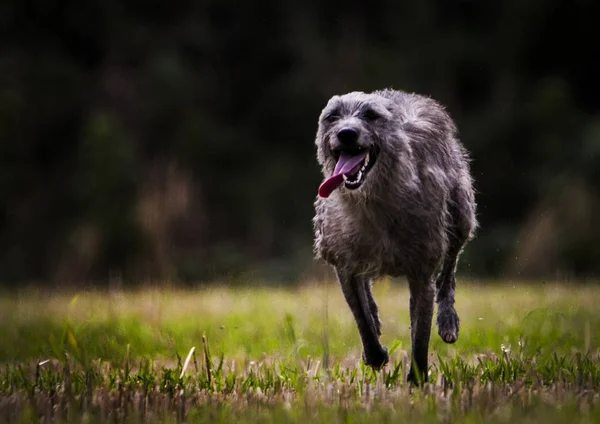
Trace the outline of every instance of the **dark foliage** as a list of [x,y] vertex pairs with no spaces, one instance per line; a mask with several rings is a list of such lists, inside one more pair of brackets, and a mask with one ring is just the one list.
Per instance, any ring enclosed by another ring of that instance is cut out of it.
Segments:
[[258,4],[209,1],[147,2],[6,0],[0,7],[0,280],[5,284],[26,280],[85,281],[121,276],[131,280],[163,277],[190,281],[250,274],[254,277],[302,278],[315,272],[311,249],[312,204],[320,179],[313,143],[319,112],[331,94],[388,87],[427,94],[447,105],[472,156],[472,167],[478,192],[480,231],[465,253],[460,272],[541,277],[563,275],[586,276],[600,271],[600,228],[593,220],[600,210],[597,187],[600,183],[600,121],[597,77],[600,73],[597,27],[600,4],[591,0],[401,2],[386,0],[356,3],[265,1]]

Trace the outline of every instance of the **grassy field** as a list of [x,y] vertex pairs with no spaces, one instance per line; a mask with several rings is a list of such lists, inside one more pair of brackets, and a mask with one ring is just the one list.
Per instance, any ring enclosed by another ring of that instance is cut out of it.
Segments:
[[516,422],[585,423],[600,422],[600,312],[600,287],[593,285],[528,284],[513,282],[491,285],[464,283],[458,288],[457,307],[462,323],[460,339],[455,345],[445,345],[433,329],[431,341],[429,384],[419,390],[405,384],[409,354],[408,292],[404,283],[384,280],[376,284],[374,292],[382,313],[383,340],[390,350],[390,365],[376,374],[360,362],[360,340],[351,315],[335,283],[319,283],[291,289],[269,287],[251,288],[230,288],[219,286],[195,290],[155,288],[133,291],[96,291],[61,293],[30,289],[0,295],[0,422],[140,422],[297,422],[328,423],[379,422],[421,422],[512,423]]

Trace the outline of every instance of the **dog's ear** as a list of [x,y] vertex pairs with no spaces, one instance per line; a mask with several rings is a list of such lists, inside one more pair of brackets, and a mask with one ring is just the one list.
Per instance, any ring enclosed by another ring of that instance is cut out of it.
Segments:
[[330,98],[327,104],[323,109],[320,115],[319,119],[319,123],[323,122],[326,118],[340,106],[341,98],[340,96],[336,95],[334,95],[334,96]]
[[394,115],[397,115],[398,111],[398,105],[393,101],[389,99],[384,99],[384,101],[380,103],[382,104],[382,108],[381,109],[385,111],[381,114],[387,119],[392,119]]
[[363,117],[370,121],[374,120],[377,118],[382,118],[386,121],[391,120],[394,115],[394,104],[386,99],[382,100],[378,99],[374,102],[368,102],[363,105],[362,112]]
[[395,114],[396,110],[396,106],[393,102],[389,101],[382,107],[379,109],[378,113],[387,120],[388,120],[392,119]]

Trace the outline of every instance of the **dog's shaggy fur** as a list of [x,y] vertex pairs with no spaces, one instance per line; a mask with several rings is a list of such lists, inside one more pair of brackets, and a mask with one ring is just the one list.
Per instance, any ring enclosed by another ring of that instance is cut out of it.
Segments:
[[371,93],[355,92],[331,98],[320,116],[316,140],[318,161],[326,178],[332,175],[339,154],[348,148],[347,140],[341,140],[340,130],[351,128],[358,136],[350,149],[370,149],[376,159],[360,187],[353,189],[344,183],[327,198],[318,198],[315,204],[316,214],[314,221],[316,254],[334,267],[344,295],[357,323],[364,350],[363,357],[366,364],[377,369],[388,363],[388,352],[379,342],[381,327],[377,306],[371,294],[372,280],[383,275],[406,276],[410,290],[410,312],[412,343],[412,364],[408,379],[413,382],[421,382],[427,379],[428,351],[435,295],[438,306],[437,324],[439,336],[447,343],[456,342],[459,332],[459,318],[455,310],[455,270],[460,252],[473,236],[476,224],[474,195],[466,151],[457,139],[455,125],[442,106],[430,98],[393,90],[384,90]]

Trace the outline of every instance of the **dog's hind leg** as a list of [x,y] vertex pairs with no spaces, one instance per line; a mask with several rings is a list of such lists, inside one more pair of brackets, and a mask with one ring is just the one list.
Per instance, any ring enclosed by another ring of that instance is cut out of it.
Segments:
[[420,384],[427,381],[428,365],[428,352],[432,322],[434,302],[434,288],[430,276],[413,277],[415,276],[408,276],[410,292],[410,314],[412,346],[412,363],[408,377],[408,381],[415,384]]
[[473,196],[471,190],[457,189],[453,194],[452,199],[449,203],[448,208],[451,221],[447,232],[448,245],[441,271],[436,280],[436,302],[438,306],[437,323],[439,336],[447,343],[454,343],[458,338],[460,321],[454,306],[456,285],[455,272],[459,256],[464,246],[472,236],[476,225]]
[[378,331],[378,325],[374,317],[374,307],[376,311],[376,306],[368,288],[368,279],[364,277],[342,272],[336,268],[336,273],[344,296],[354,316],[359,332],[363,346],[364,352],[363,357],[365,364],[377,369],[381,368],[388,362],[389,358],[387,351],[379,342]]

